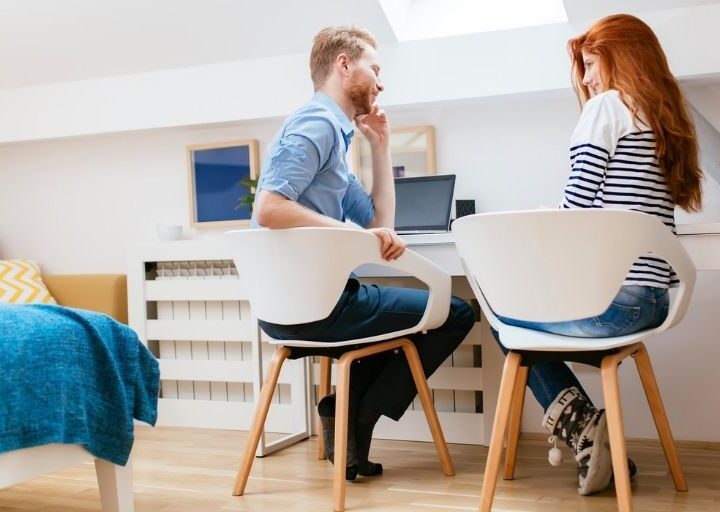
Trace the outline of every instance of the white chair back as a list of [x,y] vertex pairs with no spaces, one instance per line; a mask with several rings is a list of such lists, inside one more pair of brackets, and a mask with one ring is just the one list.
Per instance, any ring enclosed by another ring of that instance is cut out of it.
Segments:
[[559,322],[595,316],[605,311],[619,290],[631,266],[638,257],[650,252],[672,265],[680,280],[680,288],[664,326],[671,327],[685,315],[696,277],[695,268],[688,254],[670,230],[656,217],[643,213],[625,210],[595,209],[572,210],[535,210],[479,214],[460,218],[453,223],[453,231],[460,257],[471,285],[491,323],[498,321],[493,314],[528,321]]
[[329,316],[337,302],[352,271],[362,264],[371,263],[398,269],[417,277],[429,286],[430,294],[427,310],[416,329],[425,330],[440,326],[447,319],[450,297],[450,278],[442,269],[408,249],[398,260],[386,261],[380,257],[380,240],[372,233],[355,229],[302,227],[289,229],[254,229],[230,231],[225,234],[241,281],[246,290],[255,316],[267,322],[284,325],[291,325],[321,320]]

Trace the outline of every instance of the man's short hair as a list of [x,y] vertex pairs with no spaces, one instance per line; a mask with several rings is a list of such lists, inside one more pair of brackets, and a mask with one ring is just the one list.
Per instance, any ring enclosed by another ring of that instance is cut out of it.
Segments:
[[372,34],[363,28],[351,26],[336,26],[324,28],[315,36],[312,50],[310,56],[310,62],[311,76],[315,90],[319,89],[326,81],[331,72],[333,63],[339,54],[345,53],[352,62],[356,61],[362,54],[365,49],[362,42],[375,49],[377,45],[376,41]]

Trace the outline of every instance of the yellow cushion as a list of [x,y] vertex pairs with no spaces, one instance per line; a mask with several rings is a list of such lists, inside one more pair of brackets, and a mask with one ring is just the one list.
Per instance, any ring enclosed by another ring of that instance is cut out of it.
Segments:
[[22,304],[33,303],[56,304],[57,303],[46,287],[42,279],[39,267],[35,262],[24,260],[0,260],[0,302],[7,303]]

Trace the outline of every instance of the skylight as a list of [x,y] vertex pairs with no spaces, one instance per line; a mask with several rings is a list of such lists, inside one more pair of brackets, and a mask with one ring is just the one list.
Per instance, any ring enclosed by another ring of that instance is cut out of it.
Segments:
[[564,22],[568,19],[562,0],[379,0],[386,15],[399,41],[404,41],[442,37],[464,34],[508,29]]

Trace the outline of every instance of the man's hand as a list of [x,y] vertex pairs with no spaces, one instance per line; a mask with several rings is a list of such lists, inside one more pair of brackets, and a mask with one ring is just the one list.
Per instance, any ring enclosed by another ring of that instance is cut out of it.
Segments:
[[393,230],[384,227],[367,229],[381,240],[381,254],[382,258],[389,261],[394,260],[401,256],[404,252],[406,248],[406,244]]
[[389,125],[387,116],[384,110],[375,105],[370,113],[364,116],[360,116],[355,119],[356,126],[369,142],[372,148],[381,148],[386,146],[389,142]]

